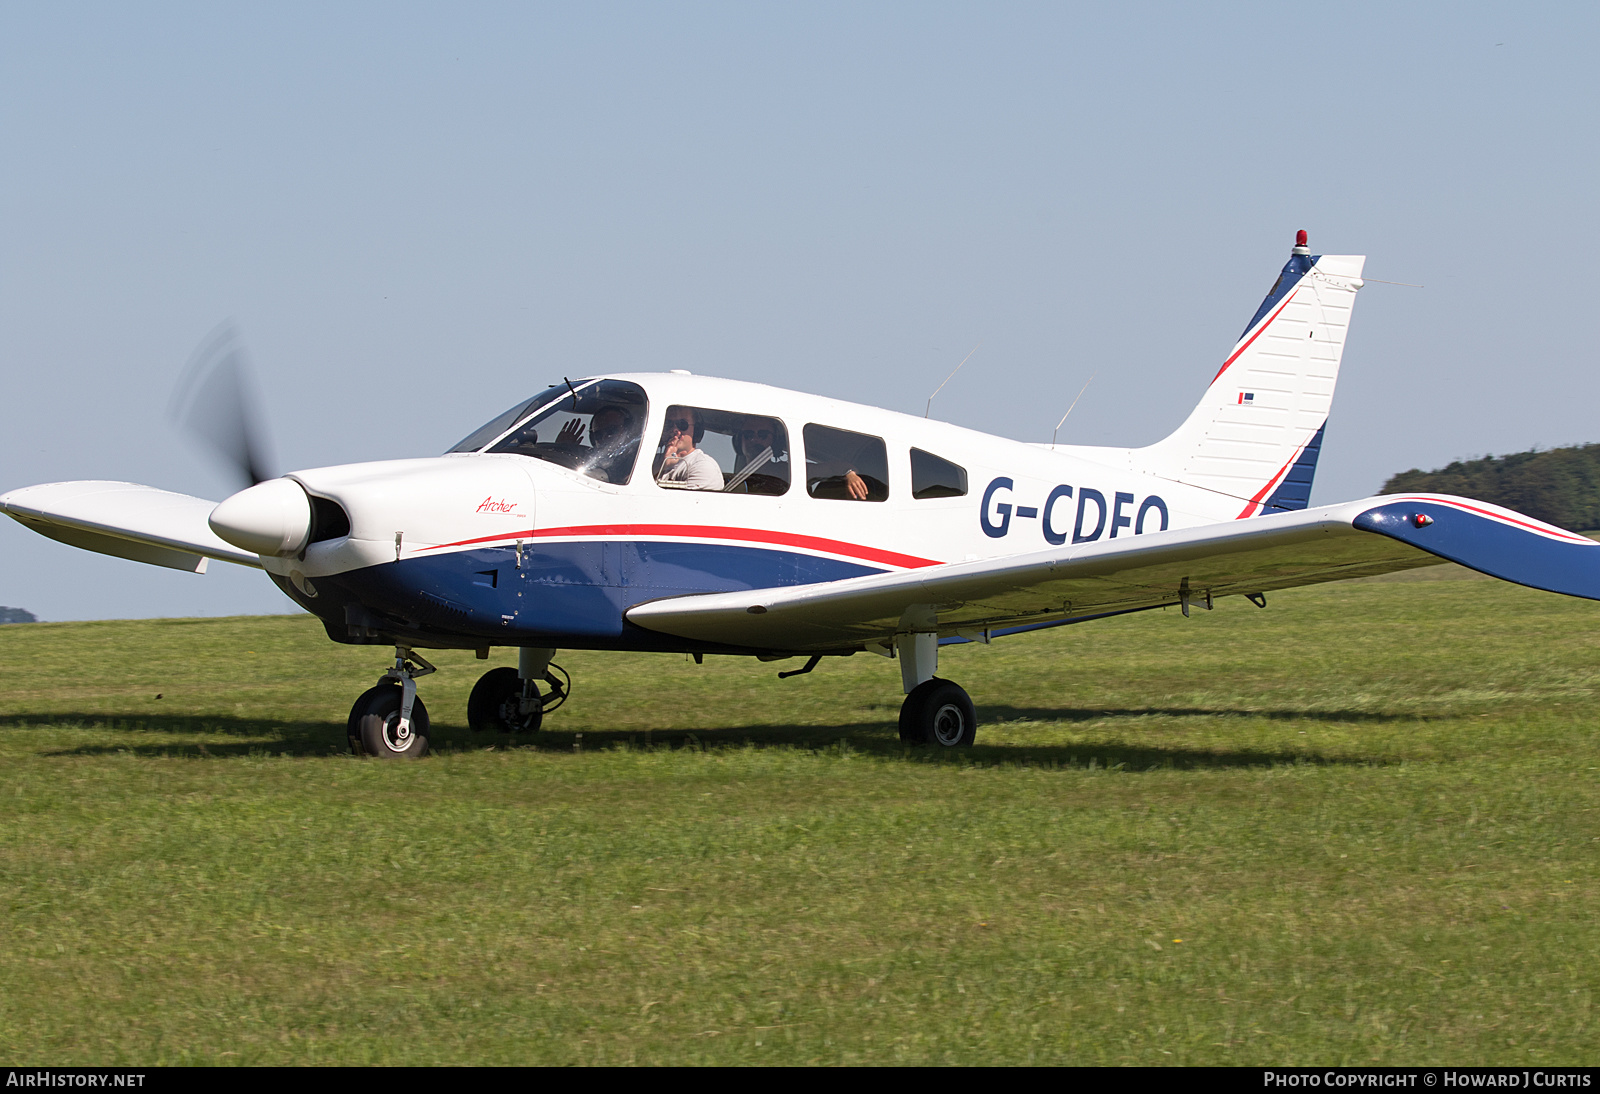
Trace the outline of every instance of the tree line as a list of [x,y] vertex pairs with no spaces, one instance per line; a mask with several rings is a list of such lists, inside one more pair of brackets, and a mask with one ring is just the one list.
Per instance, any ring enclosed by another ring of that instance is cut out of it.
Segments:
[[1559,526],[1580,531],[1600,529],[1600,442],[1584,445],[1457,461],[1435,471],[1409,470],[1392,476],[1382,487],[1381,494],[1418,492],[1455,494],[1494,503]]

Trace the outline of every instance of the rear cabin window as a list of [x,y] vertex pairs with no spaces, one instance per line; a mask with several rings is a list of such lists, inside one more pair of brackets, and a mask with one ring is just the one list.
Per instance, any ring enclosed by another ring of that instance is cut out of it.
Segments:
[[807,492],[813,497],[832,500],[885,501],[889,496],[889,477],[886,447],[882,438],[815,424],[807,424],[803,431],[805,447]]
[[786,494],[790,484],[790,460],[786,430],[781,422],[772,417],[708,408],[677,405],[669,407],[653,464],[653,476],[662,488],[774,496]]
[[506,428],[513,419],[517,424],[488,451],[523,455],[559,465],[606,483],[624,484],[629,481],[643,433],[647,411],[645,392],[635,383],[617,380],[592,380],[554,386],[531,401],[490,422],[451,451],[472,450],[465,446],[481,443],[481,435]]
[[910,451],[913,498],[918,500],[966,496],[968,491],[966,470],[961,466],[930,453],[913,447]]

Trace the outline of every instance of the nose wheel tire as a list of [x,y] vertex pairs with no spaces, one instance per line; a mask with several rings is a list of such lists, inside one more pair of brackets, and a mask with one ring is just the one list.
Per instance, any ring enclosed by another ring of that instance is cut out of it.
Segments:
[[350,720],[355,732],[352,741],[359,754],[388,759],[419,759],[427,754],[429,744],[429,717],[420,696],[414,700],[409,724],[403,731],[400,726],[401,689],[397,684],[385,683],[371,689],[359,698],[351,713]]
[[974,742],[977,722],[973,705],[965,690],[952,682],[935,677],[919,685],[908,694],[902,706],[899,718],[899,736],[902,741],[911,744],[926,744],[944,748],[970,747]]
[[399,684],[389,681],[384,681],[362,693],[353,704],[347,720],[347,737],[352,754],[365,755],[361,734],[360,720],[368,713],[374,702],[390,691],[395,692],[397,705],[400,692]]
[[532,710],[522,712],[523,681],[514,667],[500,667],[489,671],[480,678],[470,694],[468,704],[468,722],[471,729],[477,731],[495,731],[515,733],[535,733],[542,725],[543,706],[541,702],[534,702]]

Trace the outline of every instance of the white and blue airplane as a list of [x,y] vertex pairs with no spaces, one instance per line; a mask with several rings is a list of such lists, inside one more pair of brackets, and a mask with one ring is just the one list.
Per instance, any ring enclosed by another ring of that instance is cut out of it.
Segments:
[[795,676],[826,658],[868,652],[898,661],[905,698],[898,721],[902,740],[948,748],[972,744],[977,721],[966,691],[936,675],[939,648],[1166,606],[1210,608],[1218,597],[1241,594],[1260,606],[1274,590],[1452,561],[1521,585],[1600,600],[1600,543],[1495,505],[1444,495],[1387,496],[1307,508],[1364,257],[1311,255],[1302,231],[1286,265],[1186,421],[1165,439],[1140,449],[1021,443],[922,418],[773,387],[677,372],[605,375],[560,382],[491,420],[442,456],[309,469],[262,481],[218,503],[135,484],[94,480],[25,487],[0,496],[0,509],[39,533],[87,550],[202,573],[211,559],[260,568],[339,643],[394,646],[394,665],[350,710],[351,748],[378,757],[421,757],[428,749],[428,717],[414,680],[434,670],[417,649],[517,647],[519,667],[491,669],[474,687],[467,711],[472,728],[534,732],[571,686],[551,657],[562,648],[810,658]]

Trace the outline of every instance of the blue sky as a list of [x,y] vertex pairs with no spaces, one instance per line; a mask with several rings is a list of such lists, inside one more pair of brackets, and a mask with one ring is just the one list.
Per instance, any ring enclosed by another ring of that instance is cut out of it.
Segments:
[[[195,345],[224,318],[238,323],[260,378],[282,468],[437,453],[503,408],[564,374],[687,368],[914,411],[974,344],[979,351],[934,404],[934,416],[1020,439],[1043,440],[1085,380],[1097,375],[1062,435],[1081,444],[1146,444],[1171,430],[1191,407],[1305,227],[1316,251],[1369,254],[1368,277],[1427,286],[1370,285],[1360,296],[1313,502],[1370,495],[1390,473],[1467,456],[1600,439],[1595,301],[1597,36],[1600,10],[1591,5],[511,4],[10,4],[0,7],[0,249],[0,489],[72,478],[121,478],[219,499],[230,481],[165,418],[173,386]],[[218,564],[198,578],[57,546],[8,521],[0,523],[0,601],[55,619],[293,611],[261,575]]]

